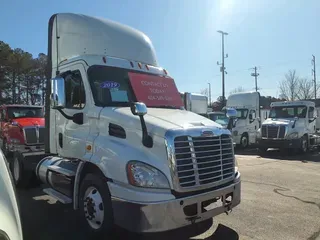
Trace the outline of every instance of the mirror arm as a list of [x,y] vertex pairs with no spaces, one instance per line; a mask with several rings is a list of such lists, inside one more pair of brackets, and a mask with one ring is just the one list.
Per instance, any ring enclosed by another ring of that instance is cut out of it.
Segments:
[[63,112],[61,108],[57,108],[55,109],[63,115],[63,117],[64,117],[69,120],[73,120],[73,116],[69,116]]
[[152,148],[153,146],[153,141],[152,137],[148,134],[146,124],[143,116],[139,116],[141,124],[142,130],[142,142],[144,146],[148,148]]

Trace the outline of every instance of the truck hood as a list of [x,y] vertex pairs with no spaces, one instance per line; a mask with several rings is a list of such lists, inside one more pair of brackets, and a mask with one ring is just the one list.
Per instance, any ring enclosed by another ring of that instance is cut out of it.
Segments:
[[[144,117],[149,133],[164,137],[167,130],[172,129],[180,129],[194,127],[207,127],[222,128],[222,126],[207,118],[201,116],[197,114],[185,110],[171,109],[148,108],[148,113]],[[121,126],[125,128],[137,129],[141,130],[141,125],[139,117],[132,114],[129,107],[124,107],[120,108],[103,108],[100,114],[100,118],[104,118],[108,121]],[[117,118],[117,122],[111,121]]]
[[34,126],[36,125],[43,126],[45,125],[45,121],[44,118],[15,118],[17,119],[13,119],[12,122],[17,122],[21,127]]
[[262,125],[267,125],[271,124],[280,125],[292,125],[294,123],[294,119],[292,118],[280,119],[282,118],[269,118],[264,121]]

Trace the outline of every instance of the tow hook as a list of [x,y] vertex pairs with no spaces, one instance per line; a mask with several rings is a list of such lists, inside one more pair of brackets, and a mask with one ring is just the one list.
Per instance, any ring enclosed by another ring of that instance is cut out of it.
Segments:
[[231,201],[226,199],[226,204],[227,210],[225,211],[226,215],[227,215],[232,212],[231,203]]

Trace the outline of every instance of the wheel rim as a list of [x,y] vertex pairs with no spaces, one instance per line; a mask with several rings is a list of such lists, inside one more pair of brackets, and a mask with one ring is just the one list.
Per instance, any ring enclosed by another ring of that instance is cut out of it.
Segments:
[[303,152],[306,152],[307,148],[307,140],[304,138],[302,141],[302,148]]
[[20,172],[20,167],[19,162],[17,158],[15,158],[13,164],[13,172],[14,178],[16,182],[19,180]]
[[104,208],[103,201],[101,195],[98,190],[94,187],[90,187],[85,191],[84,200],[84,211],[87,221],[91,228],[95,229],[95,230],[100,228],[101,227],[104,220]]
[[242,139],[242,147],[247,147],[248,142],[247,137],[244,136]]

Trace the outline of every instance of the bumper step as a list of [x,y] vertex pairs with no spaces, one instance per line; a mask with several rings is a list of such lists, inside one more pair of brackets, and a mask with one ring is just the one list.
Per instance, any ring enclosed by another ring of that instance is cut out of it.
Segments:
[[72,199],[51,188],[45,188],[47,189],[43,189],[43,192],[47,194],[58,201],[64,204],[68,204],[72,203]]

